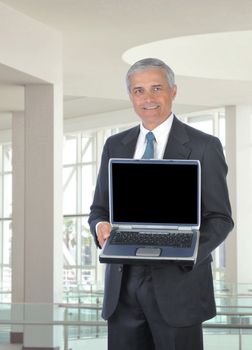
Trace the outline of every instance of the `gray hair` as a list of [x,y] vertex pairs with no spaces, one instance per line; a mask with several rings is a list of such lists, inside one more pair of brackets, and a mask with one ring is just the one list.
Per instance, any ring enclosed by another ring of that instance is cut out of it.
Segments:
[[172,87],[175,85],[175,76],[173,70],[165,63],[159,59],[155,58],[146,58],[138,61],[131,66],[128,71],[126,75],[126,83],[128,91],[130,92],[130,76],[134,74],[135,73],[155,68],[162,69],[166,72],[165,73],[169,86]]

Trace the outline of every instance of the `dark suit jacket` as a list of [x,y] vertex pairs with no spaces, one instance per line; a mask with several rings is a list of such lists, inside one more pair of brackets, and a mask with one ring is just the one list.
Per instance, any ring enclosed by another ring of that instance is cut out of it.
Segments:
[[[196,159],[201,162],[202,180],[202,212],[200,232],[200,241],[197,261],[192,270],[188,270],[173,263],[152,266],[152,275],[156,299],[162,315],[170,326],[177,327],[189,326],[200,323],[207,319],[214,317],[216,312],[215,306],[211,266],[211,253],[226,237],[233,228],[233,224],[226,180],[227,168],[220,141],[215,137],[197,130],[181,122],[175,116],[164,154],[165,159]],[[96,189],[89,219],[90,228],[96,243],[99,246],[96,236],[95,226],[98,221],[109,221],[108,186],[108,162],[110,158],[133,158],[140,127],[138,126],[110,137],[104,145],[100,170],[98,176]],[[120,291],[123,269],[122,265],[112,264],[106,266],[103,317],[107,320],[113,313],[117,305]]]

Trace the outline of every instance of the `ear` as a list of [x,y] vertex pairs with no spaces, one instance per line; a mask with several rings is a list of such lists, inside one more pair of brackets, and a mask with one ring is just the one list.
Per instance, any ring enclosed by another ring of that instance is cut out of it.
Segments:
[[172,100],[174,100],[177,94],[177,87],[175,84],[172,88]]

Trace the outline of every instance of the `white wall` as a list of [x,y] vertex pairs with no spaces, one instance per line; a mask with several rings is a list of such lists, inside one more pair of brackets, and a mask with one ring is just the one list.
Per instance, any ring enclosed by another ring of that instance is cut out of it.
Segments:
[[0,40],[1,44],[0,57],[0,63],[14,69],[50,83],[62,81],[62,59],[61,55],[62,51],[62,39],[61,34],[50,28],[8,7],[0,2]]

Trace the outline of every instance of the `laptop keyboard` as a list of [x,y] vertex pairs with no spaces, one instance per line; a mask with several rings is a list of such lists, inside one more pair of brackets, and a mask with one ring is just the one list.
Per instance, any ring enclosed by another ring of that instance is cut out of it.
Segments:
[[122,231],[116,231],[111,240],[111,244],[129,245],[133,245],[164,246],[168,246],[182,248],[188,248],[192,245],[193,233],[173,233],[169,232],[163,233],[146,233],[142,232]]

